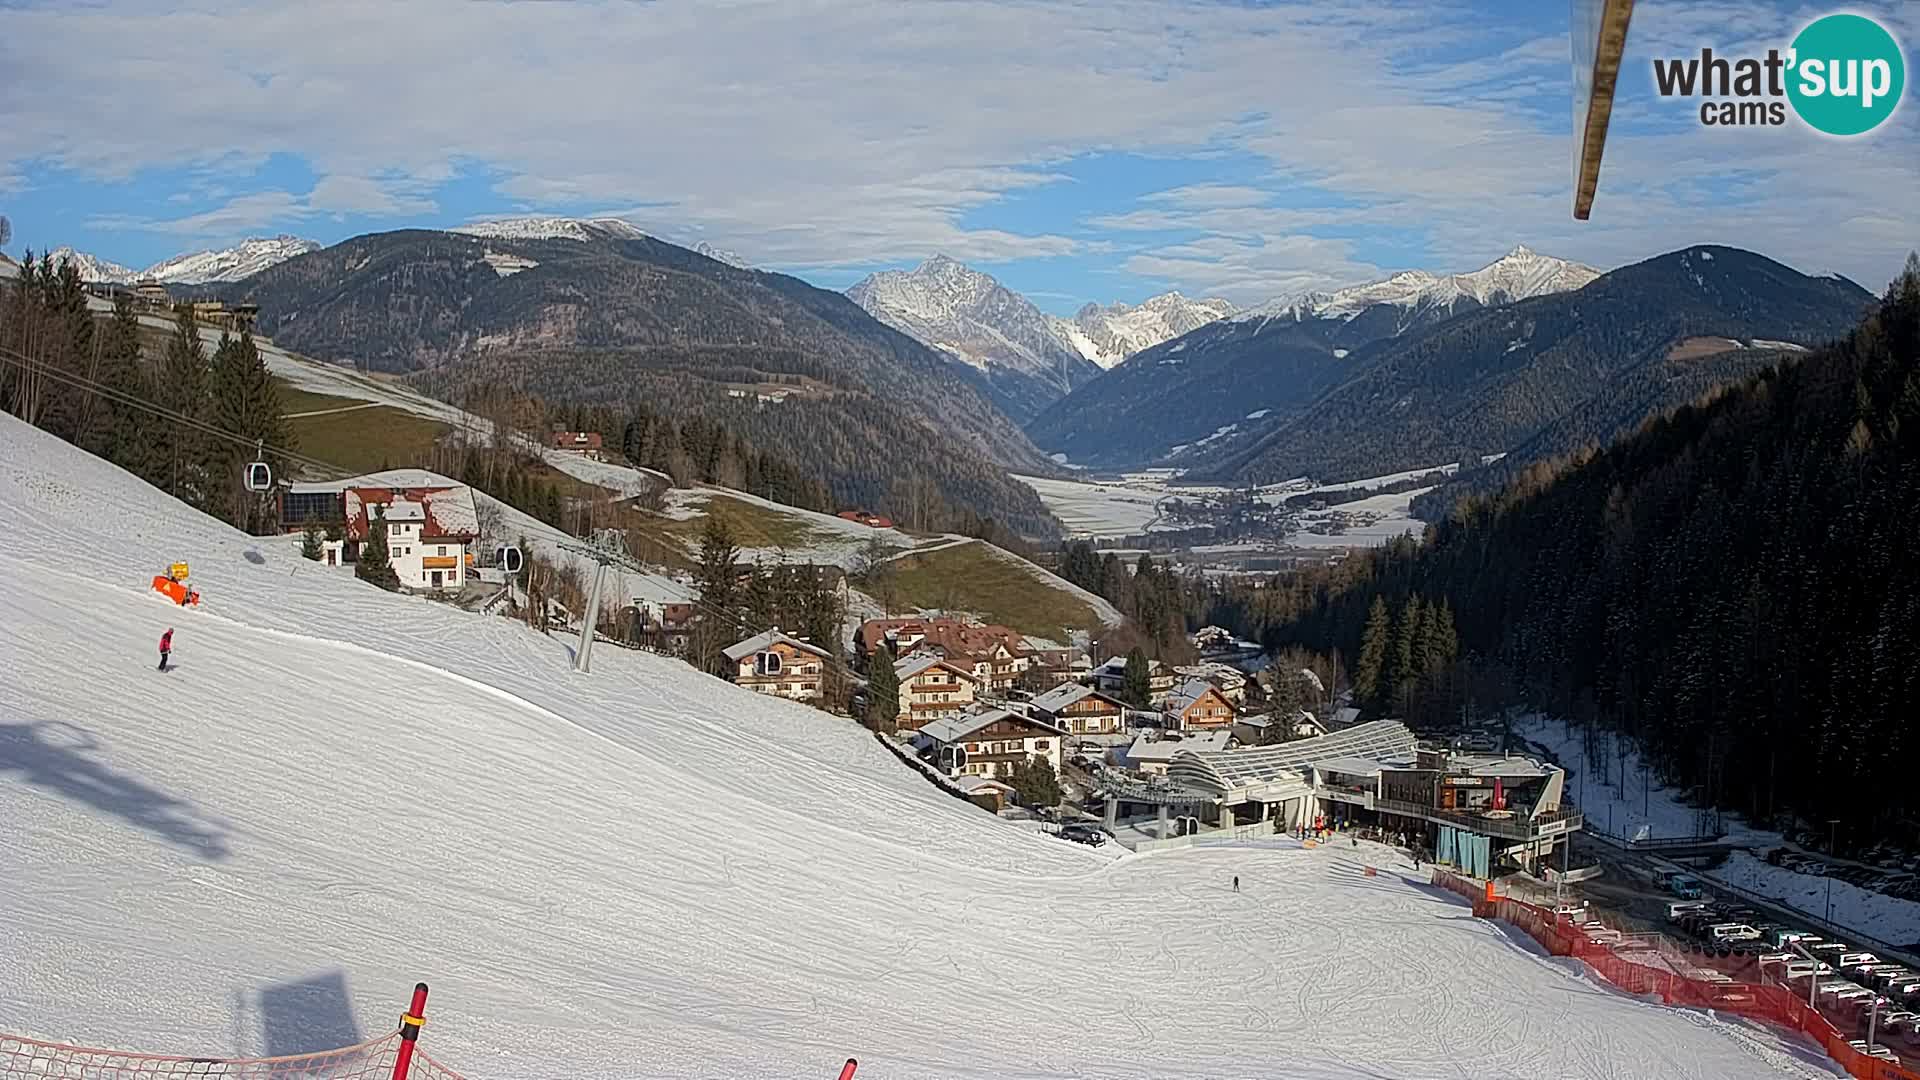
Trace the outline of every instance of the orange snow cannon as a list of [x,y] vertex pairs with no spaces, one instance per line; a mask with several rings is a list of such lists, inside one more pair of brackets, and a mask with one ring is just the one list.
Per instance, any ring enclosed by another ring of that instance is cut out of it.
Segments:
[[166,596],[179,606],[199,606],[200,594],[186,584],[186,563],[175,563],[167,573],[154,576],[152,583],[153,590]]

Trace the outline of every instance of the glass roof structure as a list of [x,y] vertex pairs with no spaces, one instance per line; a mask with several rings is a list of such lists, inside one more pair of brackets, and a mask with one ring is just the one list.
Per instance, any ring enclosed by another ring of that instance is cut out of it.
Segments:
[[1318,763],[1347,758],[1381,758],[1410,755],[1416,747],[1415,735],[1400,721],[1373,721],[1331,734],[1278,745],[1226,751],[1189,751],[1176,754],[1169,766],[1167,779],[1182,785],[1225,794],[1244,788],[1277,783],[1300,783],[1304,770]]

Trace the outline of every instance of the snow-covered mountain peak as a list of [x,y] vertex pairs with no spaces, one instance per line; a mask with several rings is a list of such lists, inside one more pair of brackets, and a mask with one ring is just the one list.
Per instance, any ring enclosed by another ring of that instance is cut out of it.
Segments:
[[72,263],[83,281],[122,284],[129,284],[140,276],[136,271],[116,263],[64,246],[49,253],[52,263],[57,267],[66,262]]
[[[1038,309],[1032,302],[990,276],[944,254],[935,254],[911,270],[889,270],[872,274],[848,289],[846,295],[877,319],[995,380],[1010,375],[1031,383],[1034,392],[1018,391],[1024,409],[1034,401],[1049,402],[1097,373],[1059,327],[1061,322]],[[1016,392],[1007,390],[998,400],[1006,401]]]
[[699,241],[692,250],[703,256],[739,269],[753,269],[752,265],[743,257],[729,250],[718,248],[704,241]]
[[1135,354],[1233,313],[1235,309],[1228,301],[1216,298],[1189,299],[1174,291],[1147,298],[1136,305],[1117,303],[1104,307],[1090,303],[1081,308],[1071,321],[1056,320],[1058,331],[1086,358],[1108,370]]
[[1534,297],[1579,289],[1601,274],[1594,268],[1532,251],[1519,245],[1499,259],[1475,271],[1461,274],[1438,275],[1424,270],[1404,270],[1380,280],[1326,292],[1310,292],[1281,297],[1236,316],[1238,320],[1291,319],[1297,321],[1318,318],[1351,320],[1374,306],[1390,305],[1411,313],[1431,311],[1450,313],[1461,305],[1494,306]]
[[142,276],[166,283],[192,284],[236,281],[252,275],[293,257],[320,249],[322,245],[314,241],[289,235],[274,237],[250,237],[231,248],[191,253],[166,260],[147,269]]
[[585,242],[601,239],[639,239],[647,236],[644,232],[623,219],[613,218],[520,217],[473,222],[447,231],[486,238],[527,240],[544,239],[566,239]]
[[63,246],[52,253],[56,265],[65,258],[73,261],[84,281],[117,284],[130,284],[140,280],[150,279],[169,284],[194,284],[235,281],[252,275],[295,256],[319,249],[321,245],[314,241],[287,235],[269,238],[248,238],[231,248],[196,252],[173,257],[138,271]]

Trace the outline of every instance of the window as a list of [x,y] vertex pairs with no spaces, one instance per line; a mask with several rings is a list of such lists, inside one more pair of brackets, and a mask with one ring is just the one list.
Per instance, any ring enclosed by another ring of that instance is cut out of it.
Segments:
[[780,674],[782,669],[781,658],[777,653],[769,652],[764,652],[757,655],[757,674],[769,676]]
[[437,554],[444,557],[447,553],[447,546],[441,544],[437,549]]
[[1050,740],[1036,740],[1033,745],[1036,752],[1047,752],[1050,748]]
[[803,684],[803,690],[809,692],[817,690],[817,684],[812,682]]

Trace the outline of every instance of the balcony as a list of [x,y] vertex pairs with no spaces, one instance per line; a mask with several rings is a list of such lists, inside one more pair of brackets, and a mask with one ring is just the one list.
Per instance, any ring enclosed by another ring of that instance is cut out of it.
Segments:
[[1420,818],[1473,832],[1512,840],[1527,841],[1565,834],[1583,828],[1584,818],[1579,812],[1564,809],[1544,812],[1530,818],[1516,811],[1481,811],[1453,810],[1379,797],[1373,803],[1375,810]]

